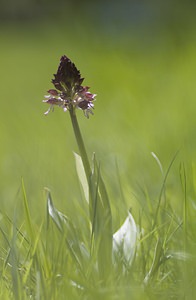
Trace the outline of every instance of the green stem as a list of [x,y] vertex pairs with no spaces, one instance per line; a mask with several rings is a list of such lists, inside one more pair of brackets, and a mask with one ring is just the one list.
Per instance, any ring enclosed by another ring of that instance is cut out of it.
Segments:
[[70,110],[69,109],[71,119],[74,132],[77,143],[82,160],[84,167],[84,168],[88,182],[89,182],[89,180],[91,172],[90,164],[88,158],[84,143],[82,136],[77,119],[76,115],[75,110],[72,106]]

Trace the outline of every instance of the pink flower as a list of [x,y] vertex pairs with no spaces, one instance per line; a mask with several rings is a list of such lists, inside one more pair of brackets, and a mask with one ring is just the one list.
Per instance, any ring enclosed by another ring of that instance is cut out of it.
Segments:
[[55,105],[59,106],[65,111],[72,109],[78,108],[84,111],[85,116],[88,118],[89,114],[93,114],[92,110],[94,106],[93,102],[95,99],[96,94],[89,93],[89,86],[81,86],[84,79],[83,77],[82,79],[80,73],[70,59],[64,55],[60,60],[60,64],[57,71],[57,74],[54,74],[54,78],[52,82],[55,88],[56,89],[50,89],[48,92],[49,95],[45,96],[45,100],[42,101],[51,105],[48,110],[45,114],[48,114],[52,110],[53,110]]

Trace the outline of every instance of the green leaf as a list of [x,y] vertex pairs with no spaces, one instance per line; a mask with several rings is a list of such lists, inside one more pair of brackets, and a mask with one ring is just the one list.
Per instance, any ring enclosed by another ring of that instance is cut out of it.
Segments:
[[109,199],[104,182],[101,175],[100,168],[97,163],[94,154],[93,161],[93,167],[90,179],[89,187],[90,197],[89,204],[90,216],[92,224],[92,244],[94,241],[94,251],[96,251],[98,259],[98,263],[99,271],[101,279],[107,280],[111,273],[112,257],[112,217],[110,204]]
[[68,218],[56,209],[53,203],[50,191],[46,188],[45,189],[47,193],[47,208],[48,216],[50,216],[56,225],[59,230],[62,231],[63,231],[63,224],[65,224]]
[[32,239],[34,239],[34,233],[30,213],[27,199],[24,183],[23,178],[22,181],[22,185],[23,199],[25,211],[25,214],[26,218],[29,231],[31,238]]
[[153,279],[153,277],[158,270],[160,265],[161,265],[163,256],[163,246],[160,239],[158,239],[156,244],[154,254],[153,261],[151,267],[144,280],[145,285],[146,284],[151,280]]
[[74,152],[75,161],[76,165],[76,169],[79,180],[83,190],[86,201],[89,202],[89,187],[87,179],[85,172],[84,166],[82,161],[81,156]]
[[68,217],[63,214],[56,209],[53,203],[50,191],[46,188],[47,194],[47,206],[48,218],[50,217],[53,221],[59,230],[61,234],[61,238],[65,243],[65,248],[67,245],[67,248],[72,259],[77,269],[81,271],[80,272],[85,278],[84,271],[90,256],[88,253],[88,251],[85,246],[80,240],[77,229]]

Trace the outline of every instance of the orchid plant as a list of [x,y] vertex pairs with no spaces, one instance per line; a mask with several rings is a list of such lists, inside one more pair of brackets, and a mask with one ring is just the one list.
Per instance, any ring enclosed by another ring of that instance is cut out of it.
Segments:
[[[77,118],[77,111],[82,110],[86,118],[93,114],[94,104],[96,94],[91,93],[88,86],[82,86],[84,78],[82,78],[80,72],[69,58],[65,55],[61,57],[59,66],[57,72],[52,80],[55,89],[49,89],[48,94],[42,102],[50,105],[48,110],[45,113],[47,116],[50,111],[54,111],[54,107],[58,106],[62,108],[64,112],[68,112],[70,116],[73,129],[79,151],[79,155],[75,153],[76,167],[78,176],[84,192],[85,198],[88,204],[89,210],[89,227],[91,231],[90,250],[87,249],[82,241],[74,248],[72,249],[77,257],[77,250],[82,254],[85,246],[85,253],[88,253],[87,260],[90,263],[93,257],[95,260],[99,276],[104,281],[108,279],[112,273],[112,269],[117,265],[122,264],[122,269],[130,268],[135,256],[137,237],[137,228],[134,219],[130,212],[122,226],[113,234],[112,221],[111,205],[101,173],[99,164],[94,155],[91,164],[89,161],[84,141],[80,129]],[[58,211],[53,204],[50,192],[48,190],[47,194],[48,214],[53,220],[59,229],[62,231],[64,227],[72,228],[70,219]],[[72,245],[75,243],[73,236],[70,234],[69,240]]]

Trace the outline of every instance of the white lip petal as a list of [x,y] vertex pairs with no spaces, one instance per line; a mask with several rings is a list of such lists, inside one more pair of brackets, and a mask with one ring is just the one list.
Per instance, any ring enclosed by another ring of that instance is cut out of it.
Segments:
[[50,109],[48,109],[44,114],[44,115],[48,115],[48,114],[50,111]]

